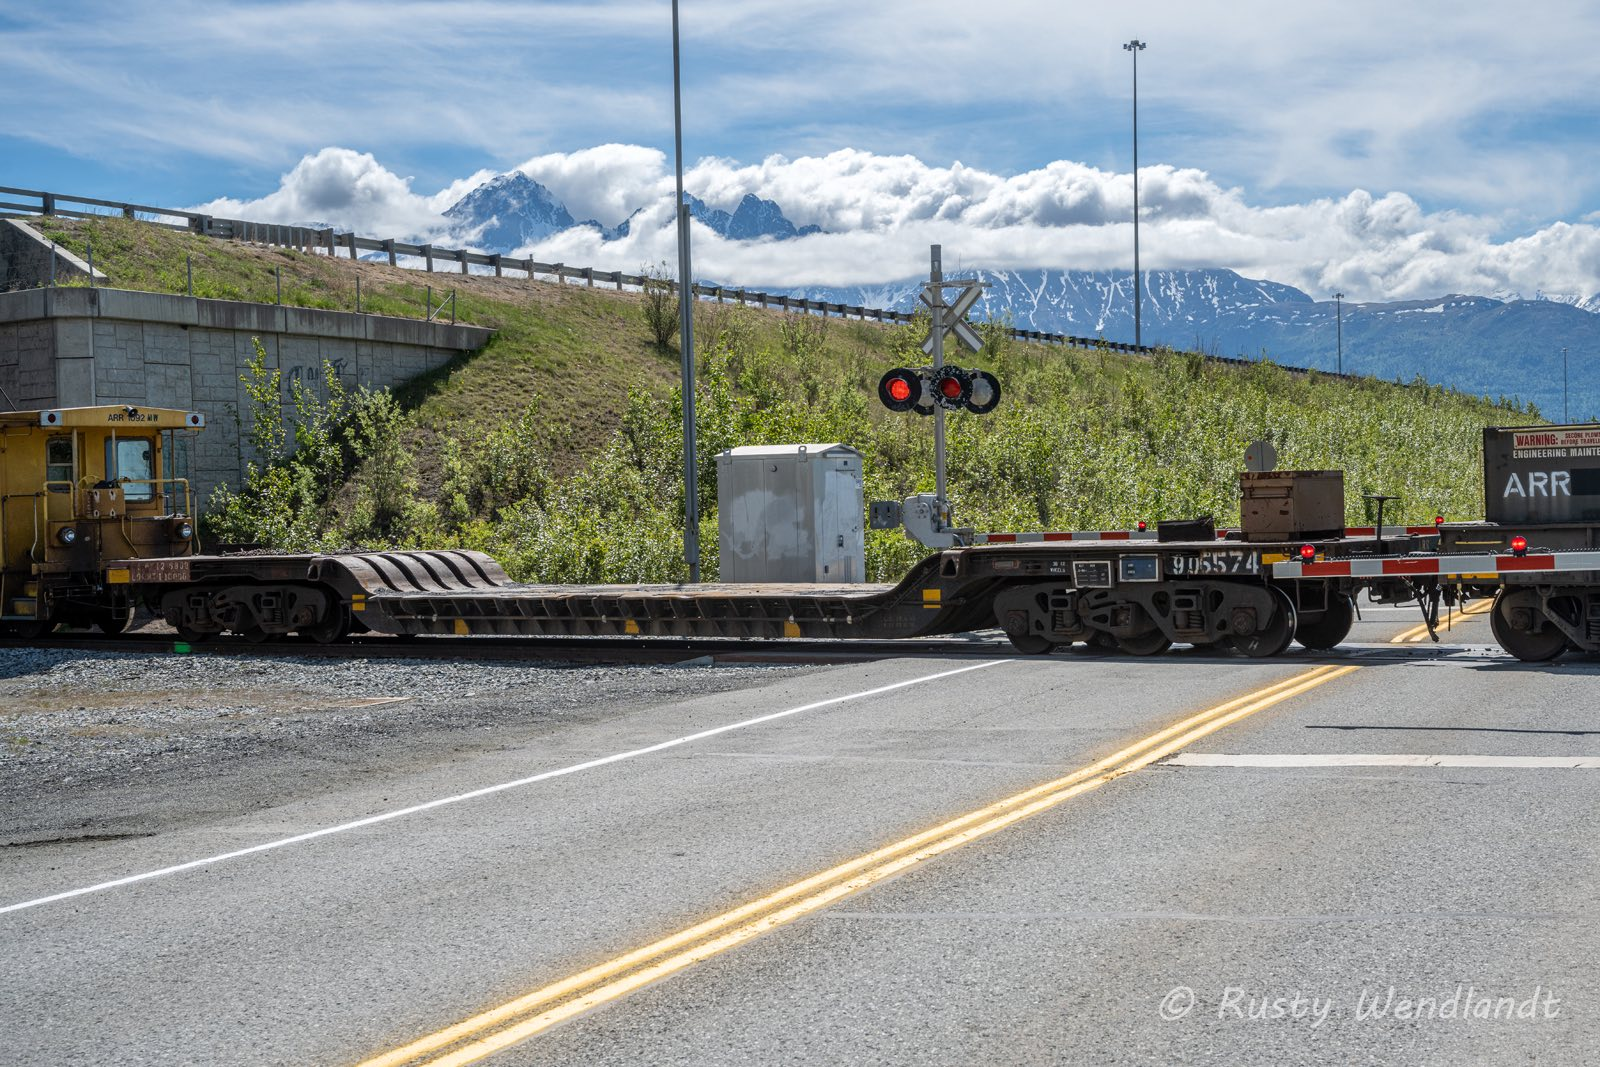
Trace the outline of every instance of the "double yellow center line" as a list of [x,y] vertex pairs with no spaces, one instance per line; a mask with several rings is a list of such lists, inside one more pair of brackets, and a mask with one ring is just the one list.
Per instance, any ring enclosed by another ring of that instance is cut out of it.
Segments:
[[1355,666],[1320,666],[1190,716],[1080,770],[1029,789],[853,859],[525,995],[364,1062],[359,1067],[454,1067],[477,1062],[562,1022],[749,941],[935,857],[1038,814],[1175,753],[1196,740],[1251,715],[1360,669]]

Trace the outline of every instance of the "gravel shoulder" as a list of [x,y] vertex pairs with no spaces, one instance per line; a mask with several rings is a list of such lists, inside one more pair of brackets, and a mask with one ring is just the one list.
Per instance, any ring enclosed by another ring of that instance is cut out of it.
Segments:
[[705,694],[750,688],[821,668],[760,665],[611,666],[393,659],[324,659],[0,648],[0,850],[159,833],[168,828],[249,812],[358,781],[517,744],[582,723]]

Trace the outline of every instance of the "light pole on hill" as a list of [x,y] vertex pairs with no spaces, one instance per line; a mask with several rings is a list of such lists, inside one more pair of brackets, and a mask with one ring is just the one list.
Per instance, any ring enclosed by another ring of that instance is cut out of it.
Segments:
[[1141,277],[1139,247],[1138,151],[1137,126],[1137,54],[1147,46],[1144,42],[1134,39],[1123,45],[1124,50],[1131,52],[1133,59],[1133,211],[1134,237],[1134,292],[1135,314],[1135,345],[1142,347],[1141,302]]
[[1563,423],[1570,422],[1570,413],[1568,389],[1568,348],[1564,346],[1562,350],[1563,358]]
[[1334,294],[1336,301],[1336,335],[1337,357],[1337,369],[1339,374],[1343,375],[1342,366],[1342,300],[1345,296],[1341,291]]
[[693,289],[690,252],[689,210],[684,195],[678,0],[672,0],[672,24],[678,256],[678,294],[680,329],[680,351],[683,424],[683,454],[685,510],[684,527],[684,554],[691,584],[700,581],[699,519],[695,425],[695,368],[692,320]]

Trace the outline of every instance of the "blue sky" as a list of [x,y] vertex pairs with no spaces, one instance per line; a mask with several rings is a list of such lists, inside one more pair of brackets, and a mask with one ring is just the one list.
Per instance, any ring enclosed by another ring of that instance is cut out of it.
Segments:
[[[930,236],[1000,266],[1113,266],[1122,254],[1129,151],[1129,37],[1149,42],[1140,59],[1140,154],[1150,182],[1147,265],[1227,266],[1320,291],[1339,286],[1371,298],[1424,295],[1427,288],[1593,296],[1600,287],[1600,6],[1550,0],[1514,12],[1503,5],[1440,3],[1054,2],[683,0],[686,152],[708,200],[772,194],[797,221],[877,217],[878,245],[821,240],[784,257],[710,245],[712,262],[754,284],[800,268],[798,282],[854,280],[864,254],[896,261]],[[666,0],[380,3],[367,0],[68,3],[0,7],[6,123],[0,137],[0,184],[175,206],[220,200],[264,214],[318,210],[328,222],[425,230],[444,202],[481,174],[526,165],[584,216],[589,202],[620,216],[653,202],[671,159],[670,10]],[[954,180],[957,163],[983,180],[921,213],[894,205],[909,187]],[[653,257],[654,243],[607,248],[576,238],[550,248],[571,261]],[[327,195],[337,181],[361,183],[366,199]],[[877,185],[863,186],[858,171],[869,156]],[[590,149],[634,145],[601,161]],[[785,173],[785,162],[834,160]]]

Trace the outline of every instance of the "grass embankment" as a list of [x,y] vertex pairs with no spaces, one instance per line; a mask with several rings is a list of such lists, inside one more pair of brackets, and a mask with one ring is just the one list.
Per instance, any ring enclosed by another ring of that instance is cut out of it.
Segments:
[[[683,576],[677,530],[682,510],[675,352],[652,342],[636,295],[507,279],[434,275],[436,287],[457,287],[460,319],[502,331],[483,352],[403,390],[394,416],[355,430],[301,482],[338,487],[234,511],[235,518],[278,508],[306,514],[282,547],[378,542],[479,547],[501,558],[516,576],[547,581],[668,581]],[[1402,498],[1384,515],[1388,522],[1423,522],[1481,514],[1480,427],[1530,420],[1529,413],[1434,386],[1337,380],[1263,364],[1241,369],[1178,353],[1145,357],[1019,344],[990,327],[980,365],[999,376],[1005,399],[989,416],[953,415],[949,421],[950,492],[959,523],[989,530],[1125,527],[1137,521],[1213,514],[1220,524],[1238,522],[1237,477],[1248,442],[1265,435],[1277,444],[1282,469],[1345,469],[1349,522],[1369,521],[1361,494],[1382,492]],[[716,576],[715,454],[736,444],[844,442],[864,452],[868,499],[895,499],[933,487],[931,425],[927,419],[884,411],[875,398],[876,378],[891,365],[918,365],[922,327],[899,328],[697,304],[701,508],[708,577]],[[195,256],[197,295],[272,300],[274,265],[283,267],[285,302],[350,308],[358,268],[367,309],[416,316],[429,277],[380,266],[228,244],[114,220],[62,228],[64,243],[95,241],[95,260],[119,287],[183,292],[183,254]],[[924,552],[897,533],[868,533],[869,575],[882,581],[895,577]]]

